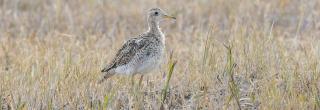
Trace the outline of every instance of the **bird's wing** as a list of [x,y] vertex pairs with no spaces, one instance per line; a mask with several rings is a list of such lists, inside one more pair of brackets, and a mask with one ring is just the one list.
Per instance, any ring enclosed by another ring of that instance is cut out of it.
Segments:
[[146,45],[144,41],[146,41],[147,40],[142,37],[138,38],[134,38],[129,40],[125,43],[124,44],[119,50],[114,58],[109,65],[108,65],[103,69],[100,71],[103,73],[101,78],[98,83],[102,83],[105,79],[107,79],[115,74],[114,72],[108,72],[111,70],[118,67],[119,66],[125,65],[125,64],[129,63],[140,50],[142,48]]
[[141,37],[139,38],[134,38],[127,41],[121,48],[117,53],[115,57],[109,65],[104,68],[101,72],[107,72],[116,67],[124,65],[130,62],[134,57],[138,51],[146,45],[144,41],[147,40]]

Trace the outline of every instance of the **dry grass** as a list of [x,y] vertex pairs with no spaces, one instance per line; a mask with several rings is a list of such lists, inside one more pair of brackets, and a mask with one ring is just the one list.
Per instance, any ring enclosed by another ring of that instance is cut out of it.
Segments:
[[[105,0],[0,0],[0,96],[1,108],[24,109],[30,108],[37,109],[137,109],[159,109],[162,104],[164,109],[239,109],[300,109],[320,109],[320,4],[319,0],[201,0],[196,1],[186,0],[162,0],[157,2],[144,0],[133,1],[129,0],[115,1]],[[95,84],[100,76],[100,71],[113,56],[117,50],[125,40],[146,30],[146,26],[144,13],[151,7],[160,7],[177,17],[177,21],[173,23],[166,23],[161,26],[167,34],[166,42],[167,52],[174,51],[173,59],[177,60],[168,88],[167,99],[162,102],[162,91],[166,83],[166,75],[171,61],[164,61],[162,68],[146,76],[141,88],[132,87],[130,77],[122,76],[116,76],[101,85]]]

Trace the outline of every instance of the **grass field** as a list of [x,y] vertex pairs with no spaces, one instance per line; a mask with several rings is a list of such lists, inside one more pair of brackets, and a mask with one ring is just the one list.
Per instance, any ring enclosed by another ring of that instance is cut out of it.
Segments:
[[[218,109],[254,109],[271,110],[275,109],[320,110],[320,0],[314,0],[161,0],[157,1],[141,0],[47,0],[0,0],[0,105],[2,109],[125,109],[205,109],[209,110]],[[150,74],[145,76],[141,86],[137,86],[138,77],[136,77],[136,84],[132,85],[130,76],[115,76],[101,84],[96,84],[101,75],[100,71],[113,57],[125,40],[134,37],[147,29],[146,14],[147,10],[154,7],[160,7],[168,13],[177,17],[176,22],[166,21],[161,26],[166,35],[166,56],[161,67]],[[170,72],[171,80],[167,79]],[[173,67],[173,61],[177,62]],[[165,89],[168,80],[167,91]]]

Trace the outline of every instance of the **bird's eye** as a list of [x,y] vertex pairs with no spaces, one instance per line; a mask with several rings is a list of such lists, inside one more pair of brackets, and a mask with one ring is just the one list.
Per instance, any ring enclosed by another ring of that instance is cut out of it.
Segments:
[[157,16],[159,13],[157,12],[153,13]]

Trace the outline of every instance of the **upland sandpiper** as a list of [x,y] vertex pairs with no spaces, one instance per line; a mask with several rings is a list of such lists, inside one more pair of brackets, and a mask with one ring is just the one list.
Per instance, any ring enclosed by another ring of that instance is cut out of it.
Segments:
[[169,16],[163,11],[159,8],[153,8],[148,11],[147,15],[148,17],[147,21],[148,25],[148,30],[144,33],[140,34],[138,37],[129,39],[128,41],[123,44],[123,45],[117,53],[113,60],[101,71],[104,74],[99,82],[100,83],[107,79],[116,74],[131,75],[133,76],[137,74],[141,74],[141,77],[139,83],[140,84],[142,80],[144,74],[148,73],[158,67],[161,61],[162,57],[164,53],[165,45],[165,37],[160,28],[159,23],[166,18],[172,19],[176,19],[175,17]]

